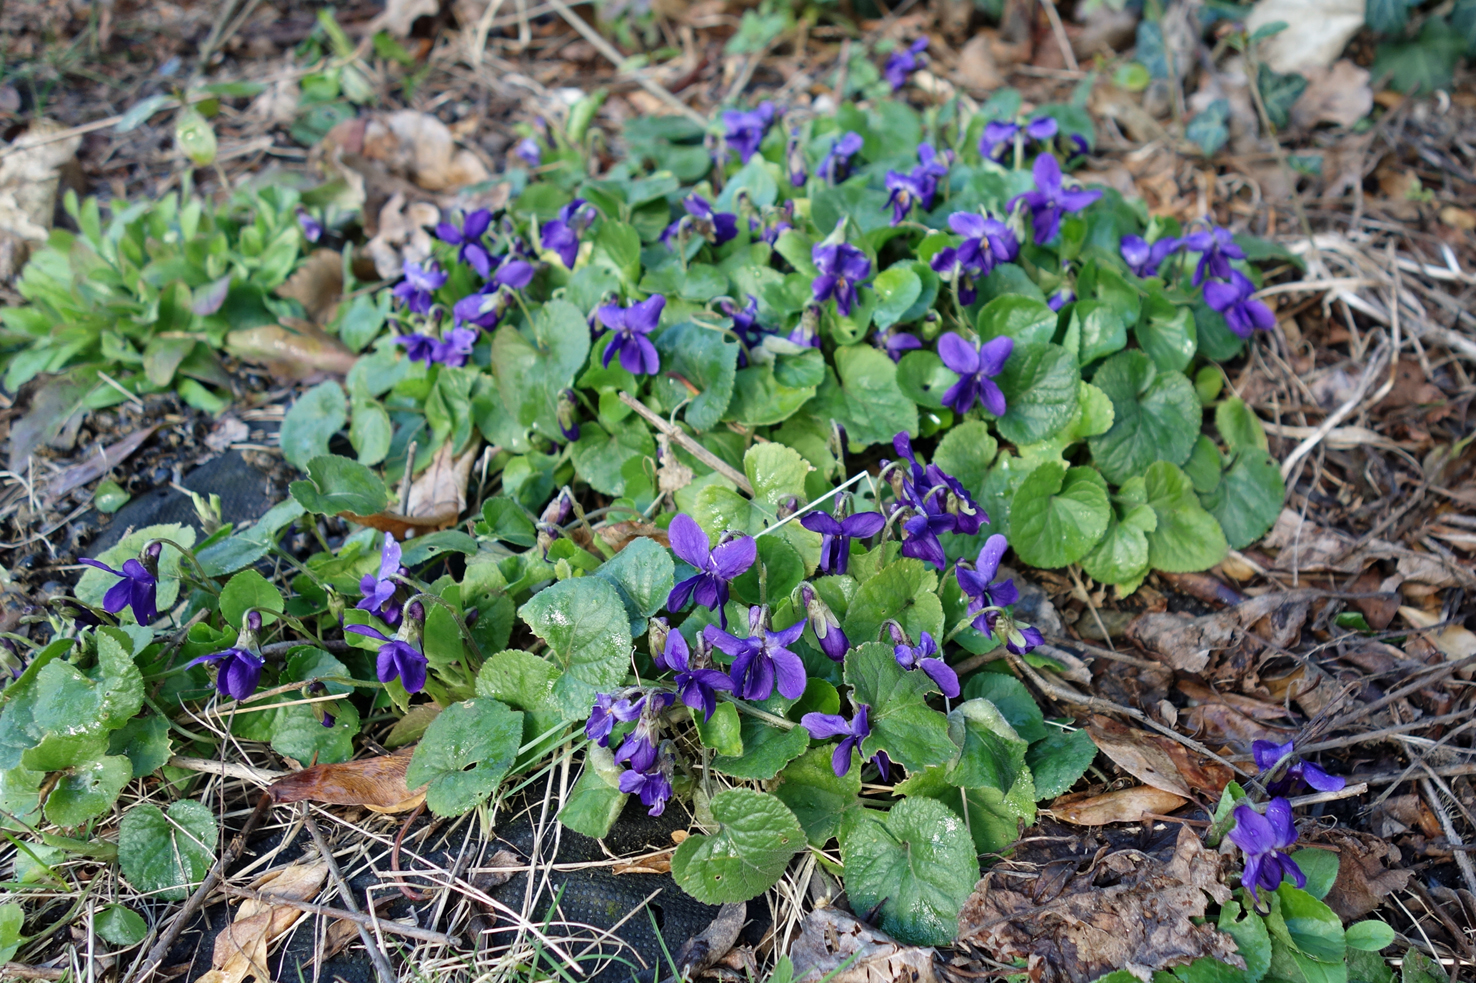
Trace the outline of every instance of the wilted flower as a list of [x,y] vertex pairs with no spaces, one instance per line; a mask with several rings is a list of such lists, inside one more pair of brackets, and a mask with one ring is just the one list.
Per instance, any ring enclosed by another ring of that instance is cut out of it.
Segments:
[[[1044,637],[1038,629],[1030,625],[1015,621],[1011,616],[997,608],[986,608],[973,624],[987,636],[997,638],[1004,643],[1007,650],[1018,656],[1026,655],[1044,642]],[[980,627],[981,618],[985,624]]]
[[1036,189],[1013,197],[1006,207],[1012,212],[1017,202],[1024,201],[1032,213],[1034,240],[1038,245],[1046,244],[1057,235],[1063,213],[1081,211],[1102,196],[1101,190],[1077,190],[1064,188],[1060,167],[1054,156],[1044,152],[1037,157],[1033,166]]
[[737,152],[742,163],[746,164],[759,149],[765,135],[775,116],[774,106],[765,100],[753,111],[724,111],[721,116],[725,130],[724,137],[728,147]]
[[957,674],[939,655],[939,649],[931,634],[926,631],[921,632],[917,646],[909,645],[905,634],[896,622],[889,622],[894,640],[894,656],[899,666],[908,671],[920,669],[937,685],[944,696],[950,699],[956,698],[961,691]]
[[1120,254],[1135,275],[1145,278],[1157,275],[1159,266],[1170,255],[1182,248],[1182,240],[1171,237],[1160,239],[1150,244],[1140,237],[1133,235],[1124,235],[1120,243]]
[[130,607],[138,624],[147,625],[157,619],[157,564],[162,551],[162,543],[153,542],[146,545],[139,558],[131,558],[124,562],[122,570],[116,570],[97,560],[82,557],[79,562],[122,578],[104,594],[103,609],[110,614],[118,614],[126,607]]
[[1229,328],[1240,337],[1247,338],[1257,329],[1271,331],[1276,325],[1275,315],[1264,303],[1251,297],[1255,291],[1254,284],[1240,271],[1231,269],[1229,283],[1213,280],[1205,283],[1203,293],[1206,304],[1223,315]]
[[924,52],[930,40],[925,36],[916,39],[906,48],[894,51],[889,57],[882,71],[883,77],[895,92],[904,86],[910,73],[927,65],[928,59]]
[[807,164],[801,142],[799,129],[796,127],[791,129],[786,151],[786,161],[790,184],[797,189],[804,187],[808,179]]
[[865,140],[855,131],[848,131],[833,141],[816,172],[818,176],[832,184],[840,183],[848,176],[850,169],[850,158],[862,149]]
[[813,712],[804,714],[800,723],[813,739],[822,740],[833,737],[843,737],[832,753],[832,767],[836,777],[844,777],[850,770],[853,749],[859,750],[863,742],[871,734],[868,720],[869,706],[865,704],[857,704],[852,721],[847,721],[839,715]]
[[412,313],[424,315],[429,313],[432,303],[432,293],[445,284],[449,275],[440,269],[438,264],[433,260],[423,266],[413,261],[406,261],[403,265],[403,278],[391,293]]
[[635,771],[649,771],[656,762],[661,726],[661,714],[674,703],[675,697],[669,693],[650,691],[644,699],[636,726],[624,739],[614,756],[614,760],[619,763],[626,763]]
[[378,616],[388,624],[394,626],[398,624],[401,616],[400,605],[394,601],[398,585],[395,578],[401,571],[402,548],[393,535],[385,532],[378,575],[366,574],[361,580],[360,587],[363,597],[356,607]]
[[938,353],[945,366],[960,375],[960,379],[943,394],[942,403],[960,415],[966,414],[978,401],[994,416],[1003,416],[1007,408],[1005,397],[993,379],[1001,373],[1013,349],[1014,340],[1007,336],[996,338],[976,346],[953,331],[941,336],[938,343]]
[[1272,741],[1258,740],[1253,742],[1252,749],[1255,761],[1259,771],[1269,777],[1265,787],[1268,795],[1281,796],[1299,789],[1304,784],[1318,791],[1327,792],[1340,790],[1346,786],[1346,779],[1328,773],[1316,765],[1297,756],[1292,740],[1279,745]]
[[724,609],[729,597],[729,583],[751,567],[756,558],[757,548],[753,537],[740,534],[731,539],[725,538],[714,548],[710,548],[707,535],[693,518],[683,513],[674,517],[668,529],[669,540],[674,553],[697,569],[695,574],[675,585],[668,598],[667,609],[675,612],[685,606],[689,598],[695,599],[696,603],[719,612],[721,625],[726,625]]
[[1273,798],[1267,805],[1264,817],[1248,804],[1237,805],[1233,811],[1235,825],[1228,833],[1229,839],[1245,853],[1241,883],[1259,905],[1257,890],[1275,891],[1286,877],[1290,877],[1299,889],[1306,886],[1306,877],[1286,850],[1298,840],[1289,802],[1283,798]]
[[482,243],[482,239],[491,223],[491,212],[485,208],[465,214],[460,228],[447,220],[438,224],[435,231],[440,241],[459,246],[458,261],[467,263],[482,277],[490,276],[492,261],[490,254]]
[[815,301],[822,303],[834,296],[838,312],[843,316],[849,315],[856,300],[856,286],[870,276],[871,262],[860,249],[845,242],[831,244],[817,243],[812,249],[812,259],[820,274],[812,282],[812,291]]
[[654,294],[647,299],[623,309],[614,304],[599,307],[595,315],[603,325],[611,330],[612,334],[603,354],[602,363],[607,368],[618,351],[621,366],[633,374],[655,375],[659,370],[659,357],[653,344],[647,336],[658,324],[666,299],[662,294]]
[[1228,230],[1217,226],[1192,233],[1179,241],[1185,250],[1202,253],[1191,282],[1198,287],[1205,280],[1206,275],[1228,280],[1232,275],[1231,259],[1244,259],[1245,255]]
[[733,657],[730,673],[736,695],[746,700],[766,700],[776,688],[786,699],[797,699],[803,694],[806,684],[806,676],[802,660],[786,647],[800,637],[806,625],[804,618],[784,630],[772,631],[767,627],[768,613],[764,607],[754,605],[749,610],[749,637],[739,638],[710,623],[704,630],[705,638],[715,647]]
[[837,518],[820,511],[813,511],[802,517],[799,522],[808,530],[821,534],[819,570],[824,573],[842,575],[847,572],[851,541],[856,538],[865,539],[878,533],[885,524],[885,518],[880,512],[870,511]]

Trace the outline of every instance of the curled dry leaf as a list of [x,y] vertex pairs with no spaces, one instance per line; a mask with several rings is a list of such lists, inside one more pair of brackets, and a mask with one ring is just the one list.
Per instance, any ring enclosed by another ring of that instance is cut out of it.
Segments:
[[343,261],[341,253],[327,249],[318,249],[313,251],[288,279],[275,289],[278,296],[297,300],[302,305],[311,320],[321,323],[330,322],[343,290]]
[[[200,978],[199,983],[240,983],[254,977],[262,983],[273,983],[267,964],[268,949],[271,942],[289,930],[305,913],[295,908],[249,899],[242,902],[234,920],[216,936],[212,958],[212,968]],[[324,883],[329,868],[326,863],[294,865],[265,876],[251,885],[252,889],[269,896],[294,901],[307,901],[316,896]]]
[[453,192],[469,185],[487,181],[490,175],[480,159],[469,150],[457,149],[452,131],[435,116],[411,110],[402,110],[383,116],[372,117],[366,124],[363,139],[363,154],[370,159],[382,162],[394,173],[401,174],[423,189],[434,192]]
[[302,801],[310,801],[325,804],[362,806],[376,812],[388,814],[404,812],[417,807],[424,799],[424,787],[413,791],[406,786],[405,776],[414,748],[408,747],[387,755],[335,764],[316,765],[291,774],[273,783],[268,790],[274,804],[287,804]]
[[1328,68],[1340,56],[1348,42],[1363,26],[1365,15],[1365,0],[1258,0],[1246,18],[1246,28],[1252,32],[1279,21],[1285,28],[1262,41],[1259,50],[1261,59],[1277,72],[1301,72],[1311,68]]
[[1287,648],[1295,643],[1314,597],[1311,591],[1289,591],[1263,595],[1211,614],[1195,618],[1176,612],[1153,612],[1138,616],[1127,628],[1127,638],[1168,666],[1186,673],[1201,673],[1214,661],[1223,661],[1219,654],[1245,639],[1251,651],[1259,651],[1260,646],[1247,637],[1248,632],[1278,648]]
[[430,465],[412,484],[404,513],[383,512],[370,516],[361,516],[348,512],[340,513],[340,517],[390,533],[402,540],[453,526],[466,506],[466,492],[472,469],[481,447],[481,439],[473,439],[459,457],[454,454],[452,443],[448,441],[437,451]]
[[1168,737],[1129,727],[1108,717],[1095,714],[1087,728],[1093,742],[1121,768],[1148,785],[1184,798],[1193,798],[1195,790],[1217,797],[1234,775],[1227,766],[1201,756]]
[[1330,68],[1310,67],[1302,71],[1309,83],[1290,110],[1291,121],[1296,126],[1309,129],[1322,122],[1332,123],[1349,128],[1372,112],[1373,102],[1369,71],[1346,59],[1341,59]]
[[1114,823],[1140,822],[1145,814],[1167,815],[1186,804],[1188,799],[1153,787],[1144,785],[1100,794],[1076,793],[1060,797],[1051,803],[1049,811],[1059,820],[1080,826],[1102,826]]
[[1210,899],[1224,903],[1232,894],[1220,879],[1220,856],[1206,849],[1191,828],[1181,826],[1171,851],[1120,850],[1096,858],[1096,850],[1068,858],[1060,857],[1058,843],[1025,843],[1008,869],[996,867],[983,877],[959,917],[959,941],[1001,960],[1026,959],[1039,968],[1038,983],[1085,983],[1118,969],[1126,969],[1146,982],[1154,972],[1207,956],[1244,969],[1244,962],[1230,937],[1194,920],[1204,916]]
[[395,279],[401,276],[404,263],[409,262],[421,263],[430,258],[434,242],[427,228],[440,221],[440,210],[433,204],[421,201],[407,203],[403,193],[395,193],[380,210],[377,232],[364,247],[373,262],[377,273],[382,279]]
[[45,243],[51,229],[61,171],[76,155],[82,139],[80,135],[57,139],[47,139],[65,128],[49,120],[35,120],[27,131],[9,144],[8,155],[0,159],[0,231],[30,242]]
[[904,945],[879,930],[866,925],[851,914],[829,906],[819,906],[808,915],[790,951],[798,983],[819,983],[822,979],[835,983],[890,983],[906,979],[912,983],[937,983],[938,978],[935,968],[936,953],[933,949]]
[[58,499],[72,490],[90,482],[116,467],[136,450],[158,427],[152,426],[138,431],[104,448],[99,447],[82,461],[72,465],[51,479],[44,490],[44,497],[51,500]]
[[226,335],[225,344],[228,352],[246,362],[265,366],[272,375],[282,379],[305,380],[322,374],[345,375],[352,367],[357,358],[336,339],[309,322],[285,317],[281,324],[231,331]]
[[1317,843],[1331,847],[1340,855],[1336,882],[1323,900],[1346,922],[1356,921],[1374,911],[1390,893],[1404,890],[1412,875],[1412,871],[1391,867],[1401,861],[1400,849],[1383,839],[1368,833],[1336,827],[1317,831],[1316,838]]
[[701,932],[686,941],[677,952],[675,963],[678,979],[689,980],[714,965],[732,950],[746,920],[747,902],[730,902],[722,905],[713,921]]
[[612,868],[612,872],[617,875],[628,874],[669,874],[671,869],[671,858],[675,851],[669,850],[661,853],[632,860],[617,862]]
[[[1448,659],[1453,660],[1464,659],[1476,654],[1476,634],[1458,623],[1446,627],[1437,632],[1428,633],[1425,637]],[[1414,628],[1428,628],[1441,622],[1440,612],[1431,612],[1408,606],[1398,608],[1399,615]]]

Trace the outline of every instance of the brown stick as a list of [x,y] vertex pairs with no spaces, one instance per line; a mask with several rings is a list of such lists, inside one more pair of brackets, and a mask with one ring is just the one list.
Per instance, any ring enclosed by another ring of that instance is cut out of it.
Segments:
[[750,497],[754,495],[754,490],[746,475],[734,469],[683,431],[671,424],[629,393],[621,390],[618,398],[663,433],[676,442],[705,464],[735,484]]
[[367,915],[359,914],[343,909],[283,898],[222,883],[218,889],[228,896],[254,900],[271,905],[278,905],[348,921],[363,926],[376,927],[391,934],[452,947],[458,946],[458,940],[454,937],[430,930],[385,919],[376,920]]
[[[305,803],[304,823],[327,866],[348,910],[354,914],[360,914],[357,902],[349,885],[343,876],[332,850],[311,814],[311,805]],[[365,923],[359,922],[357,927],[361,940],[369,955],[381,983],[396,983],[396,976],[387,958]]]
[[63,980],[69,974],[69,970],[32,966],[16,962],[6,962],[0,970],[0,977],[55,981]]

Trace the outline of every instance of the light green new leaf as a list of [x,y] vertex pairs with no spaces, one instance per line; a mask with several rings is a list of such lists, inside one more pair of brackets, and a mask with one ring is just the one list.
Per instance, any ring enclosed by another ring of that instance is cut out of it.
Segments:
[[555,685],[554,694],[559,706],[571,717],[587,715],[595,694],[617,684],[624,676],[632,644],[629,619],[619,593],[608,581],[597,577],[580,577],[559,582],[539,592],[519,610],[519,616],[548,646],[550,659],[558,664],[563,673]]
[[1067,468],[1058,463],[1047,462],[1031,473],[1016,492],[1010,510],[1011,544],[1023,562],[1041,568],[1061,567],[1079,560],[1089,552],[1106,530],[1111,513],[1105,482],[1096,470],[1088,467]]
[[1228,549],[1224,532],[1214,517],[1203,509],[1189,479],[1180,468],[1166,461],[1159,461],[1149,466],[1143,477],[1146,504],[1152,508],[1157,518],[1156,528],[1148,535],[1150,564],[1153,568],[1169,572],[1194,572],[1207,569],[1223,559]]

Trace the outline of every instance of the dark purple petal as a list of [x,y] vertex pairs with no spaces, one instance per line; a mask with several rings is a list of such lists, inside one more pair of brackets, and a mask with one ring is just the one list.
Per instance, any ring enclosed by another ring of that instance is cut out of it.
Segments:
[[744,535],[722,544],[712,550],[710,556],[715,573],[724,580],[731,580],[748,570],[756,560],[756,542],[752,537]]
[[960,375],[967,376],[980,371],[980,350],[955,332],[947,332],[940,337],[937,344],[938,353],[945,366]]

